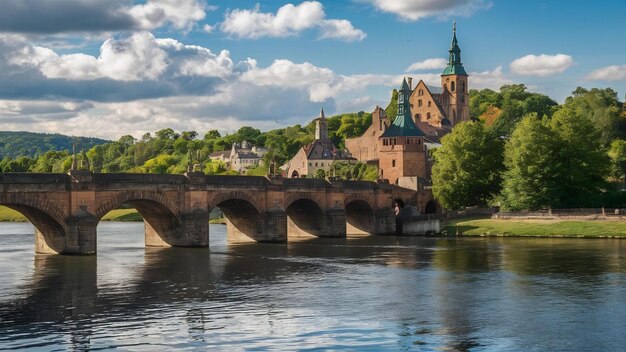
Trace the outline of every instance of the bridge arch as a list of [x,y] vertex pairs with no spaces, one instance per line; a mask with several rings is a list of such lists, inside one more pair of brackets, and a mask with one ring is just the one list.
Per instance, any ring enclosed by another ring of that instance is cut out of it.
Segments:
[[321,237],[324,233],[324,225],[326,222],[324,211],[317,201],[312,198],[306,197],[292,197],[286,202],[287,228],[288,237],[305,237],[314,236]]
[[176,236],[180,226],[179,213],[178,207],[162,193],[158,192],[132,191],[125,191],[118,193],[110,199],[102,204],[97,208],[95,216],[100,221],[102,217],[112,210],[116,209],[125,204],[129,204],[138,211],[144,220],[146,235],[146,246],[169,246],[174,245]]
[[349,234],[371,234],[375,233],[375,211],[368,201],[356,198],[346,203],[345,207],[346,213],[346,232]]
[[26,217],[36,229],[36,252],[48,253],[52,252],[57,253],[61,253],[65,246],[65,241],[67,233],[66,217],[61,209],[41,197],[20,193],[6,193],[0,195],[0,204],[16,211],[20,213]]
[[246,239],[251,239],[256,241],[260,241],[263,228],[263,214],[261,205],[259,204],[259,200],[249,195],[248,193],[239,191],[231,191],[229,192],[219,192],[210,197],[208,204],[209,212],[217,207],[222,211],[227,222],[227,231],[230,238],[239,240]]

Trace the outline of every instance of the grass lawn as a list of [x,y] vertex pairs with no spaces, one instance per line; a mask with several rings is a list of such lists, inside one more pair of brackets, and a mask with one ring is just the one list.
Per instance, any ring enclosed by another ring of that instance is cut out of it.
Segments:
[[[102,221],[142,221],[143,219],[135,209],[117,209],[110,212],[103,217]],[[0,206],[0,222],[24,222],[28,221],[22,214],[16,211],[4,206]]]
[[518,236],[541,237],[626,237],[626,222],[618,221],[612,221],[592,220],[588,221],[572,220],[513,220],[491,219],[459,219],[448,221],[442,224],[442,230],[452,235],[457,233],[457,227],[460,234],[470,236]]

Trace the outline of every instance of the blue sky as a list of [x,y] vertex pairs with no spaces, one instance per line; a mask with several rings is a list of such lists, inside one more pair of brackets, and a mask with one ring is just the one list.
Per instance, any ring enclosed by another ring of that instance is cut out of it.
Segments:
[[470,88],[498,88],[505,83],[522,83],[561,102],[578,86],[614,88],[622,101],[626,92],[626,48],[621,25],[626,8],[625,1],[391,0],[297,1],[109,0],[35,0],[27,2],[5,2],[0,17],[0,130],[23,130],[116,138],[129,133],[136,137],[165,127],[203,132],[214,128],[227,133],[247,124],[265,130],[310,121],[322,107],[329,113],[371,111],[376,104],[387,105],[391,89],[399,85],[404,74],[436,85],[449,47],[452,23],[455,18],[464,66],[470,74]]

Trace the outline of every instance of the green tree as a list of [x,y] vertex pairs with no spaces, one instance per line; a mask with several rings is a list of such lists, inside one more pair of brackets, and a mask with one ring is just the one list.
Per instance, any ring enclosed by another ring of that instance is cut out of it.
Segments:
[[622,188],[626,188],[626,141],[621,139],[617,139],[612,141],[608,150],[608,154],[612,162],[612,172],[614,177],[618,178],[623,180]]
[[497,138],[480,122],[464,122],[459,124],[447,135],[442,138],[442,146],[434,151],[435,163],[432,170],[433,192],[436,199],[445,207],[449,209],[460,209],[464,207],[476,205],[486,205],[500,190],[501,185],[502,157],[503,145],[501,139]]
[[397,89],[393,89],[391,99],[385,110],[386,115],[388,116],[391,121],[395,120],[395,118],[397,114],[397,105],[398,93]]
[[556,197],[556,189],[562,174],[560,167],[557,163],[558,157],[558,137],[545,122],[532,115],[523,119],[513,133],[510,140],[506,143],[504,163],[507,169],[503,176],[503,207],[513,210],[530,209],[538,209],[551,206]]
[[567,115],[576,115],[588,118],[593,124],[599,132],[599,136],[603,145],[608,146],[612,140],[620,136],[620,132],[618,128],[622,119],[621,115],[622,103],[617,100],[617,92],[610,88],[602,89],[594,88],[590,90],[578,87],[566,101],[560,109],[565,111]]
[[534,115],[527,116],[515,130],[505,149],[505,163],[507,170],[504,174],[503,203],[505,208],[517,209],[561,208],[599,206],[601,194],[607,185],[605,178],[608,174],[609,159],[599,137],[600,133],[588,118],[572,113],[566,109],[560,109],[551,120],[545,119],[541,121]]
[[325,179],[326,177],[326,172],[322,169],[318,169],[315,174],[315,178],[320,179]]

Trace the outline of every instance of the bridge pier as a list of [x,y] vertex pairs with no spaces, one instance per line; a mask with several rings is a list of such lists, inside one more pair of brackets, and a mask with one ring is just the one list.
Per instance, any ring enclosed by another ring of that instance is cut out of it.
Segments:
[[375,212],[375,234],[382,235],[395,234],[396,230],[396,217],[394,213],[393,209],[388,208],[386,209],[381,209]]
[[322,230],[318,237],[325,237],[346,238],[346,213],[345,209],[341,208],[331,208],[325,211],[325,221],[322,225]]

